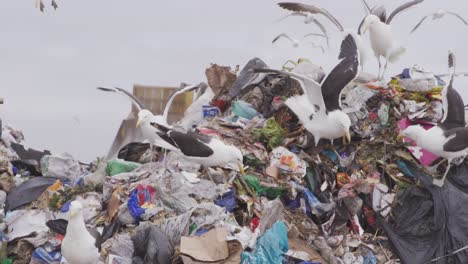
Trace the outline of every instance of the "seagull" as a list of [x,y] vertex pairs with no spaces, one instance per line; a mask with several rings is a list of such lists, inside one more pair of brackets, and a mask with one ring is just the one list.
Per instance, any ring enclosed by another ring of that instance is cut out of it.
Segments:
[[243,168],[243,156],[241,151],[237,147],[226,144],[220,140],[203,134],[191,131],[183,132],[172,129],[156,123],[150,123],[159,131],[158,135],[170,145],[168,149],[176,152],[184,156],[188,160],[206,167],[217,166],[237,166],[241,173],[244,173]]
[[[289,40],[292,43],[293,47],[297,48],[302,42],[304,42],[307,37],[314,36],[318,36],[326,38],[326,36],[322,34],[316,33],[310,33],[305,35],[299,40],[291,38],[290,36],[285,33],[282,33],[273,39],[272,43],[273,43],[277,42],[280,38],[284,38]],[[325,50],[322,45],[317,45],[310,41],[306,42],[310,44],[315,48],[320,48],[324,54]]]
[[62,254],[67,261],[67,263],[74,264],[93,264],[98,263],[100,255],[95,245],[96,240],[88,231],[85,225],[82,214],[82,204],[78,201],[72,201],[70,206],[69,219],[65,237],[64,238],[61,247]]
[[315,15],[309,13],[299,12],[291,12],[291,13],[280,19],[277,21],[281,21],[289,17],[294,16],[300,16],[304,17],[304,24],[309,24],[313,23],[318,27],[325,37],[327,42],[327,46],[329,47],[329,40],[326,28],[324,26],[320,21],[316,19]]
[[[350,30],[345,30],[341,23],[327,10],[313,5],[299,3],[289,2],[282,2],[277,4],[284,9],[295,12],[299,12],[311,15],[317,15],[317,14],[325,16],[328,20],[332,22],[343,35],[343,40],[347,35],[352,34],[359,51],[360,57],[360,64],[362,68],[367,60],[367,51],[364,46],[360,30],[356,33]],[[329,38],[326,31],[322,30],[327,40],[327,42]]]
[[52,0],[51,3],[51,4],[55,11],[58,7],[58,5],[55,0]]
[[401,140],[406,137],[414,141],[418,146],[443,158],[447,159],[448,165],[442,179],[434,179],[433,183],[437,186],[441,187],[450,169],[452,160],[468,155],[468,128],[465,127],[465,116],[463,99],[453,87],[455,68],[455,56],[450,51],[449,56],[449,65],[451,74],[450,81],[444,88],[442,94],[442,99],[444,114],[441,123],[427,130],[419,125],[413,125],[408,127],[398,135],[397,140]]
[[148,140],[152,147],[154,145],[167,149],[169,147],[168,143],[160,138],[157,133],[157,129],[149,123],[157,123],[168,127],[168,114],[173,101],[177,95],[193,90],[198,88],[198,85],[188,85],[174,91],[170,96],[166,104],[162,115],[154,115],[150,110],[146,109],[142,102],[136,97],[132,94],[126,90],[121,88],[110,88],[98,87],[99,90],[108,92],[112,92],[124,95],[130,99],[133,105],[137,108],[138,112],[138,118],[136,126],[140,128],[144,138]]
[[354,37],[350,34],[342,41],[339,57],[340,61],[330,73],[326,76],[321,85],[311,78],[300,74],[271,69],[255,69],[256,72],[271,73],[276,73],[289,76],[298,81],[304,91],[304,95],[295,96],[288,98],[285,103],[297,116],[307,131],[313,134],[316,147],[321,137],[332,141],[337,138],[344,137],[349,142],[351,141],[349,129],[351,125],[350,117],[341,110],[340,96],[343,88],[355,79],[359,73],[359,54]]
[[436,12],[425,16],[419,21],[419,23],[412,29],[411,33],[415,32],[422,24],[428,17],[432,17],[432,20],[435,20],[443,18],[446,15],[451,15],[457,17],[462,22],[466,25],[468,26],[468,22],[460,15],[457,13],[452,11],[448,11],[441,9]]
[[[398,45],[394,38],[390,24],[397,14],[411,7],[423,2],[425,0],[414,0],[403,4],[398,7],[392,12],[388,18],[386,16],[386,11],[382,6],[371,10],[366,2],[365,4],[369,10],[369,15],[364,20],[360,27],[363,35],[369,30],[370,34],[371,45],[379,64],[379,68],[378,79],[383,79],[386,70],[389,62],[392,63],[398,60],[401,55],[406,51],[406,48]],[[382,65],[381,62],[381,57],[386,58],[384,69],[381,76]]]

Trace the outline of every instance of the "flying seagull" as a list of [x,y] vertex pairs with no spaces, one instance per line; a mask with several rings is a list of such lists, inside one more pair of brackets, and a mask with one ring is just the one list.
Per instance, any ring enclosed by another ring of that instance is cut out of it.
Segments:
[[95,247],[96,240],[88,231],[85,225],[82,213],[82,204],[78,201],[72,201],[70,206],[69,219],[65,237],[64,237],[61,248],[62,254],[67,261],[67,263],[74,264],[93,264],[98,263],[100,255],[96,246]]
[[[282,38],[287,39],[292,43],[293,47],[298,47],[303,41],[304,43],[306,38],[313,36],[317,36],[326,38],[326,36],[322,34],[314,33],[310,33],[305,35],[300,39],[295,39],[291,37],[285,33],[282,33],[273,39],[272,43],[274,43],[278,41],[278,40]],[[325,50],[322,45],[317,45],[310,41],[305,42],[307,43],[310,44],[315,48],[320,48],[324,54]]]
[[[367,60],[367,51],[364,46],[360,30],[357,31],[357,33],[350,30],[346,30],[339,21],[339,20],[334,17],[330,12],[325,9],[312,5],[299,3],[289,2],[282,2],[277,4],[284,9],[295,12],[299,12],[311,15],[322,15],[335,25],[339,31],[343,34],[343,40],[348,34],[352,34],[356,43],[360,56],[360,64],[362,68]],[[324,33],[327,40],[329,39],[328,35],[325,31]]]
[[[425,0],[414,0],[403,4],[398,7],[392,12],[388,18],[386,16],[386,11],[382,6],[369,11],[370,14],[364,20],[360,27],[363,35],[369,30],[370,34],[371,45],[379,64],[379,68],[378,79],[383,79],[386,70],[389,62],[392,63],[396,62],[399,58],[406,50],[406,49],[398,44],[393,36],[392,30],[390,24],[396,16],[403,11],[423,2]],[[385,65],[382,72],[381,56],[385,58]],[[368,9],[367,2],[366,5]]]
[[412,30],[411,33],[415,32],[422,24],[428,17],[432,17],[432,20],[435,20],[443,18],[446,15],[450,15],[454,16],[460,20],[461,20],[461,22],[468,26],[468,22],[460,15],[457,13],[452,11],[448,11],[440,9],[437,12],[424,16],[419,22]]
[[309,24],[313,23],[318,27],[325,37],[326,39],[327,45],[329,48],[329,40],[328,33],[324,25],[317,19],[316,18],[314,14],[302,12],[291,12],[291,13],[280,19],[277,21],[281,21],[289,17],[294,16],[300,16],[304,17],[304,22],[305,24]]
[[99,90],[108,92],[112,92],[120,94],[125,96],[130,99],[133,105],[137,108],[138,112],[138,119],[136,125],[140,128],[144,138],[148,140],[152,147],[154,145],[167,149],[169,147],[167,143],[159,137],[157,133],[157,129],[149,123],[157,123],[168,127],[168,114],[173,101],[177,95],[193,90],[198,88],[198,85],[189,85],[178,89],[171,94],[166,104],[162,115],[154,115],[150,110],[146,109],[142,102],[136,97],[132,94],[126,90],[121,88],[110,88],[98,87]]
[[326,76],[321,85],[311,78],[303,75],[279,70],[267,69],[256,69],[255,72],[263,72],[276,73],[290,76],[299,82],[304,92],[304,95],[295,96],[288,98],[285,103],[297,116],[307,131],[313,134],[316,146],[321,138],[328,139],[332,141],[337,138],[344,137],[349,141],[351,140],[349,131],[351,124],[350,118],[341,109],[340,99],[343,88],[355,79],[359,73],[359,54],[354,37],[350,34],[342,41],[339,57],[340,61],[330,73]]
[[398,140],[408,137],[414,141],[418,146],[427,150],[443,158],[447,159],[448,165],[442,179],[434,179],[433,183],[438,186],[442,186],[451,166],[451,162],[455,159],[468,155],[468,128],[465,127],[465,117],[464,104],[462,98],[453,87],[455,68],[455,56],[450,51],[449,56],[449,65],[451,74],[450,81],[444,88],[442,95],[442,99],[444,114],[441,123],[427,130],[419,125],[413,125],[408,127],[399,134]]
[[217,166],[236,166],[243,174],[243,156],[240,150],[234,146],[225,144],[225,143],[215,138],[206,135],[191,131],[187,132],[182,132],[168,128],[156,123],[150,123],[159,131],[158,135],[170,145],[169,149],[183,155],[186,159],[206,167]]

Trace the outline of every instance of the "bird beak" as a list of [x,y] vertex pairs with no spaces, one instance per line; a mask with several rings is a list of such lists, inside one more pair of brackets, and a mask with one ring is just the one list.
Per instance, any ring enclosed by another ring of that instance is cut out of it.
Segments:
[[139,119],[136,124],[137,129],[139,126],[140,128],[141,123]]
[[349,131],[348,131],[345,136],[346,140],[347,145],[348,144],[351,143],[351,136]]
[[239,163],[238,166],[239,170],[241,174],[242,175],[246,174],[245,173],[243,164]]
[[405,136],[401,133],[397,136],[396,140],[398,141],[402,141],[403,140]]

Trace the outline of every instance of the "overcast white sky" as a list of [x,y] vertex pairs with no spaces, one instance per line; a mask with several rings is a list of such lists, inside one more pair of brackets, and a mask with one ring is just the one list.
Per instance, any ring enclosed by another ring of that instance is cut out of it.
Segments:
[[[287,13],[270,0],[184,0],[159,1],[153,0],[130,1],[126,0],[57,0],[60,8],[54,12],[49,6],[49,0],[45,0],[47,7],[43,15],[34,6],[34,0],[16,1],[3,1],[0,8],[0,97],[5,97],[5,104],[0,107],[1,119],[26,133],[26,143],[31,147],[49,149],[54,152],[68,152],[84,161],[106,154],[121,121],[129,113],[130,105],[124,98],[99,92],[94,88],[101,85],[118,86],[130,89],[134,83],[154,85],[178,86],[180,82],[197,83],[205,80],[204,70],[212,62],[228,66],[243,65],[252,57],[259,57],[272,67],[280,67],[287,59],[308,58],[328,69],[336,62],[336,50],[325,55],[309,46],[294,48],[285,41],[272,46],[271,41],[278,33],[285,32],[298,37],[318,30],[311,25],[303,25],[298,18],[290,18],[280,23],[275,21]],[[468,17],[468,1],[454,0],[426,0],[422,5],[397,17],[392,23],[399,41],[409,49],[399,62],[390,67],[388,76],[399,73],[402,68],[417,64],[436,72],[446,72],[447,49],[453,50],[457,56],[459,69],[468,69],[468,28],[449,16],[436,22],[430,21],[411,37],[408,32],[422,16],[441,8],[460,12],[463,16]],[[303,2],[314,3],[326,8],[338,18],[346,28],[356,28],[365,13],[359,0],[311,0]],[[458,79],[455,86],[468,102],[467,80]],[[390,11],[402,1],[383,1],[367,0],[372,4],[385,4]],[[375,62],[372,57],[365,70],[376,72]],[[338,46],[339,33],[335,33],[334,45]]]

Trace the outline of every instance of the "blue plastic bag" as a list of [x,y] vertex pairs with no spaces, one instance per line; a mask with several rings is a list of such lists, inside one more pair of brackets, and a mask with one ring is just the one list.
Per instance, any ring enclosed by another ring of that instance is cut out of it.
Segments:
[[32,259],[39,260],[43,262],[44,263],[51,264],[60,263],[62,256],[60,252],[59,251],[49,252],[44,249],[45,248],[40,247],[36,249],[35,250],[32,255]]
[[140,216],[145,213],[145,209],[139,206],[138,196],[137,194],[138,190],[135,189],[132,193],[127,203],[128,208],[131,215],[138,221],[140,220]]
[[288,245],[287,230],[286,226],[284,222],[278,221],[273,225],[271,229],[266,230],[266,231],[262,237],[260,237],[256,244],[256,249],[254,253],[248,252],[242,252],[242,264],[256,264],[277,263],[281,263],[284,258],[284,254],[289,250]]
[[225,208],[228,212],[232,212],[233,211],[236,204],[236,193],[234,189],[232,188],[231,187],[230,191],[225,193],[220,197],[216,200],[215,200],[214,204]]

